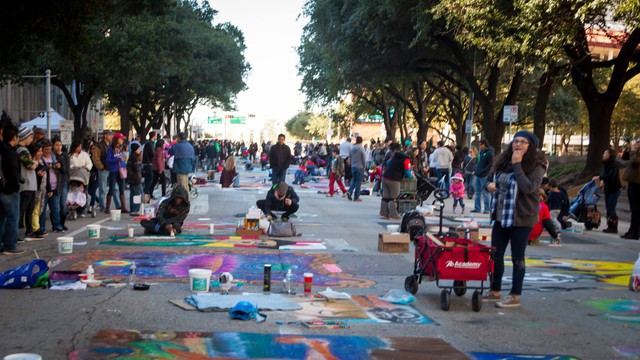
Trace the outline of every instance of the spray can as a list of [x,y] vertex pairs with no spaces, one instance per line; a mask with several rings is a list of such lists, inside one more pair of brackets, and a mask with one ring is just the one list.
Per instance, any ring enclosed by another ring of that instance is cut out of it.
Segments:
[[271,284],[271,264],[265,264],[264,267],[264,278],[263,291],[266,292],[270,292],[271,288],[270,286]]
[[131,266],[130,264],[129,275],[129,283],[133,285],[136,281],[136,266],[135,262],[132,262]]
[[87,269],[86,270],[87,280],[89,281],[93,281],[95,278],[95,274],[94,269],[92,265],[89,265]]

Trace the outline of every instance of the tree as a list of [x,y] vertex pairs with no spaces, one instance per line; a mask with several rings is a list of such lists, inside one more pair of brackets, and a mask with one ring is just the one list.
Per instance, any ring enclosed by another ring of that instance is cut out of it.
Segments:
[[302,139],[309,139],[309,133],[307,130],[310,120],[313,116],[313,113],[305,111],[297,114],[285,123],[285,127],[288,133],[295,137]]

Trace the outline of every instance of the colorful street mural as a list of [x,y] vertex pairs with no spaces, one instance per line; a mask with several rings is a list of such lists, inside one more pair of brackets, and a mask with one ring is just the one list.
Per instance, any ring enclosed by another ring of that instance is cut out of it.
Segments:
[[179,246],[194,246],[210,248],[251,248],[278,249],[281,247],[294,248],[299,247],[300,248],[312,245],[316,248],[325,248],[321,241],[313,240],[262,239],[257,236],[250,236],[196,235],[179,235],[173,238],[165,236],[138,236],[131,238],[125,235],[121,236],[112,236],[106,241],[99,242],[100,245],[123,246],[141,246],[156,247]]
[[315,254],[288,252],[274,253],[237,252],[195,251],[177,251],[165,250],[161,251],[111,250],[94,250],[87,252],[83,260],[74,263],[69,270],[84,270],[90,264],[94,265],[96,279],[122,279],[128,276],[129,268],[132,263],[136,262],[137,274],[138,278],[145,281],[187,281],[189,268],[211,269],[214,275],[224,272],[229,272],[233,274],[235,279],[254,284],[261,284],[263,280],[263,264],[272,264],[272,279],[282,279],[290,267],[294,275],[294,282],[298,287],[302,287],[304,271],[314,273],[314,286],[345,287],[370,287],[376,283],[370,280],[359,278],[343,272],[332,272],[326,269],[324,265],[337,263],[330,254]]
[[[527,271],[524,281],[524,289],[545,292],[585,290],[620,290],[620,286],[627,287],[630,276],[632,272],[633,263],[563,259],[554,258],[552,259],[526,258]],[[546,272],[536,272],[531,269],[548,269],[553,270]],[[511,283],[511,277],[507,275],[502,280],[507,283]],[[510,257],[505,257],[505,265],[511,265]],[[606,285],[596,286],[599,282]]]
[[352,300],[339,300],[332,302],[322,300],[302,299],[294,299],[303,309],[295,311],[295,318],[301,321],[332,320],[339,320],[352,323],[407,324],[434,324],[433,320],[425,316],[411,306],[394,304],[380,300],[377,296],[352,296]]
[[187,359],[284,359],[398,359],[415,358],[416,354],[429,358],[467,359],[466,355],[459,352],[441,339],[422,338],[418,341],[414,338],[382,338],[362,336],[310,335],[288,335],[245,333],[225,333],[169,332],[158,333],[127,330],[101,330],[92,340],[90,348],[72,352],[69,356],[69,360],[99,359],[139,359],[143,358],[166,359],[172,358]]
[[477,360],[528,360],[526,359],[535,360],[579,360],[579,358],[573,356],[565,355],[544,355],[522,354],[510,354],[488,353],[474,353],[476,352],[468,354]]
[[605,318],[623,322],[627,324],[635,324],[640,325],[640,301],[631,300],[609,299],[604,299],[585,302],[590,306],[603,313],[602,316]]

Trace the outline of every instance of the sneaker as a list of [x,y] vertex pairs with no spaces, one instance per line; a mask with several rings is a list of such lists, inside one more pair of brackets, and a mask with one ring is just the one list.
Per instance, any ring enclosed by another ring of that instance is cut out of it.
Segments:
[[476,209],[472,210],[471,209],[471,213],[481,213],[481,211],[479,210],[474,210]]
[[24,239],[17,239],[16,242],[18,244],[24,243],[26,240]]
[[34,233],[29,233],[31,234],[25,234],[25,240],[28,241],[36,241],[43,240],[43,237],[38,235]]
[[130,211],[129,216],[135,217],[140,216],[140,213],[138,212],[131,212]]
[[385,220],[390,218],[388,216],[380,215],[381,220],[382,219],[386,219]]
[[65,232],[69,230],[66,226],[62,226],[63,232]]
[[403,219],[400,217],[389,217],[389,220],[392,220],[399,221]]
[[18,255],[26,253],[26,250],[12,249],[13,250],[6,249],[2,251],[2,254],[7,255]]
[[355,202],[361,202],[363,201],[359,198],[352,200]]
[[43,237],[49,235],[47,234],[49,233],[44,230],[40,229],[33,234],[37,236]]
[[520,300],[515,298],[513,295],[509,295],[500,301],[496,303],[496,307],[503,308],[509,308],[518,307],[522,304],[520,304]]
[[481,214],[490,214],[489,211],[485,211]]
[[352,201],[353,199],[351,195],[351,193],[347,192],[347,195],[346,195],[349,201]]
[[562,247],[562,245],[560,241],[551,241],[549,244],[550,247]]
[[82,218],[86,218],[87,215],[83,213],[79,215],[81,219]]
[[482,301],[485,302],[496,302],[501,300],[501,296],[499,295],[493,295],[495,294],[491,291],[488,291],[487,293],[482,296]]
[[[91,206],[89,206],[87,211],[90,213],[94,212],[93,211],[93,207]],[[82,215],[81,216],[82,218]]]
[[333,194],[327,194],[326,197],[333,197]]

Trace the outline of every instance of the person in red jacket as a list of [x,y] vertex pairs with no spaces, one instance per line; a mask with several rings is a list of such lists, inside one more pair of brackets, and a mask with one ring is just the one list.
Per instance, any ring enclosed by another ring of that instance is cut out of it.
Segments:
[[550,246],[561,246],[560,239],[560,234],[556,230],[551,219],[550,210],[546,204],[547,200],[547,196],[544,189],[540,189],[540,199],[539,218],[538,222],[534,225],[530,233],[528,240],[528,245],[536,244],[539,242],[539,238],[545,228],[548,231],[552,238]]

